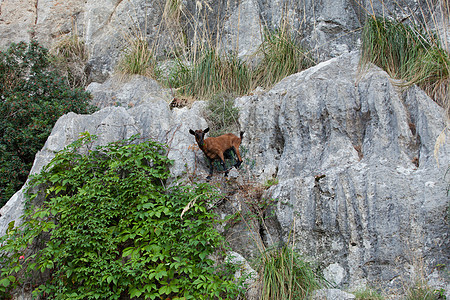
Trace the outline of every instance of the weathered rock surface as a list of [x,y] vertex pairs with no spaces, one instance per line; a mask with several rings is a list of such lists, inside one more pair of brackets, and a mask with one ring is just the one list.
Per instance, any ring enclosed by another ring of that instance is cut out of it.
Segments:
[[[236,223],[232,232],[226,232],[231,238],[233,250],[248,259],[255,256],[258,247],[252,244],[253,234],[259,234],[266,245],[279,242],[287,242],[293,228],[295,248],[320,263],[327,278],[339,287],[371,285],[394,292],[413,277],[421,266],[434,285],[450,290],[444,270],[433,269],[439,264],[448,265],[450,261],[447,182],[445,177],[450,161],[450,148],[443,110],[416,87],[400,91],[384,71],[374,67],[362,74],[358,73],[358,54],[353,51],[286,78],[268,91],[236,99],[235,103],[240,109],[240,125],[245,134],[242,146],[245,150],[243,169],[238,172],[264,183],[268,178],[277,177],[279,182],[265,192],[265,196],[276,199],[276,205],[272,209],[274,216],[266,219],[266,227],[247,228]],[[37,172],[50,161],[56,152],[78,138],[79,133],[86,131],[99,136],[97,143],[104,144],[140,133],[144,139],[152,138],[169,144],[169,158],[176,160],[171,172],[175,175],[206,173],[202,154],[196,147],[188,129],[206,128],[207,123],[201,116],[202,101],[195,102],[191,109],[186,108],[170,110],[164,95],[158,96],[152,82],[141,77],[131,79],[134,85],[118,85],[116,90],[111,82],[91,86],[95,100],[106,107],[91,115],[68,114],[60,118],[43,148],[36,157],[32,173]],[[23,197],[19,191],[0,211],[0,232],[4,233],[10,221],[19,219]],[[225,214],[240,210],[245,214],[237,195],[229,198]],[[433,154],[437,137],[442,132],[447,133],[447,141],[438,150],[439,167]],[[121,107],[108,106],[119,100]],[[143,100],[131,107],[136,100],[129,99]]]
[[314,293],[311,299],[314,300],[348,300],[355,299],[355,296],[352,294],[344,292],[338,289],[322,289]]
[[127,108],[138,106],[145,103],[153,103],[163,100],[168,102],[172,99],[170,91],[161,87],[156,81],[144,76],[135,75],[133,76],[121,78],[120,76],[114,76],[110,78],[102,84],[94,82],[89,85],[87,89],[91,94],[93,98],[92,104],[99,108],[102,108],[110,106],[121,106]]
[[240,279],[244,279],[244,283],[247,287],[247,291],[245,295],[247,300],[256,300],[260,299],[260,283],[258,280],[258,275],[256,271],[252,268],[244,257],[238,253],[234,252],[229,252],[227,258],[229,262],[235,265],[239,266],[239,267],[235,274],[235,278],[239,280]]
[[[409,0],[401,3],[381,1],[351,1],[347,0],[305,1],[254,0],[236,1],[178,1],[178,12],[171,16],[164,15],[165,0],[150,1],[136,0],[70,0],[62,1],[0,0],[0,49],[6,48],[10,43],[36,38],[48,48],[60,37],[67,34],[78,34],[85,40],[90,55],[89,64],[91,81],[103,82],[111,75],[123,50],[136,38],[147,39],[157,55],[186,47],[196,47],[200,43],[212,38],[211,43],[226,51],[233,51],[243,58],[250,58],[257,50],[263,39],[264,28],[274,29],[280,27],[283,22],[288,22],[302,44],[311,49],[314,56],[323,61],[355,49],[359,46],[360,30],[368,13],[387,16],[400,20],[406,20],[411,12],[421,12],[416,14],[416,18],[422,18],[422,11],[428,21],[432,19],[428,16],[433,12],[437,15],[441,10],[438,5],[431,8],[425,5],[421,10],[418,1]],[[438,23],[446,18],[435,17]]]
[[399,288],[422,261],[429,272],[438,264],[448,265],[450,257],[449,230],[447,217],[448,199],[445,175],[450,162],[450,149],[448,141],[438,151],[439,167],[433,154],[436,139],[443,130],[447,132],[443,110],[415,86],[402,93],[392,82],[385,72],[375,67],[363,74],[358,74],[358,54],[353,52],[336,58],[284,79],[265,94],[242,97],[235,101],[241,111],[240,123],[248,138],[242,142],[250,155],[245,158],[255,162],[254,175],[264,180],[276,175],[280,182],[270,189],[270,196],[278,200],[274,211],[283,233],[271,232],[281,241],[286,242],[290,232],[295,229],[294,243],[300,251],[318,260],[331,280],[339,286],[365,284],[390,289]]

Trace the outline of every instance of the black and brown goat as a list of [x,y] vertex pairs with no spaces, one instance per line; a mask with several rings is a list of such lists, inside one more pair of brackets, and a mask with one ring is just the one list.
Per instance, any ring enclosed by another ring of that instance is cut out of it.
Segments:
[[241,165],[242,161],[240,154],[239,149],[243,136],[244,132],[240,131],[240,138],[235,135],[231,133],[226,134],[216,137],[212,137],[204,138],[206,133],[209,132],[209,127],[204,130],[198,130],[194,131],[191,129],[189,130],[190,134],[194,135],[199,148],[203,151],[205,155],[208,159],[210,164],[210,169],[209,174],[207,177],[208,181],[211,177],[213,172],[213,160],[219,159],[221,164],[225,170],[225,178],[228,174],[228,170],[226,170],[224,154],[228,151],[234,151],[238,158],[237,164],[233,165],[237,168]]

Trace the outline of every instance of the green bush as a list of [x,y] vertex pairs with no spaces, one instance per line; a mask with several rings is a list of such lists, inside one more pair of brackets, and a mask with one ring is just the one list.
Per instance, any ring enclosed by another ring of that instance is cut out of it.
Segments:
[[90,98],[89,94],[79,89],[70,89],[66,84],[64,79],[50,68],[48,51],[33,40],[28,44],[23,42],[11,45],[6,52],[0,52],[0,186],[0,206],[4,205],[7,201],[24,183],[32,166],[35,154],[42,148],[54,125],[58,118],[67,112],[86,113],[93,111],[89,106]]
[[[199,184],[192,186],[175,185],[169,188],[164,187],[169,174],[168,168],[171,162],[165,155],[166,148],[157,142],[149,141],[138,144],[135,138],[92,149],[89,145],[93,139],[88,133],[82,138],[58,153],[49,165],[32,180],[34,187],[40,187],[41,192],[31,195],[33,203],[46,199],[42,206],[28,204],[23,225],[19,228],[11,227],[1,241],[2,246],[0,290],[7,295],[12,289],[27,286],[39,286],[34,291],[35,296],[46,296],[53,299],[124,299],[136,297],[151,299],[236,299],[239,287],[233,281],[233,271],[211,260],[209,256],[222,254],[223,238],[214,228],[215,216],[207,206],[219,196],[208,184]],[[39,272],[47,276],[39,282]]]

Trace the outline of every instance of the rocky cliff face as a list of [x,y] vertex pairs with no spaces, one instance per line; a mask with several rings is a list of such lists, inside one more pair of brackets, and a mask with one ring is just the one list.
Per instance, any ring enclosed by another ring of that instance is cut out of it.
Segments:
[[[275,199],[274,216],[268,219],[265,227],[258,223],[253,227],[236,224],[227,234],[236,238],[232,249],[247,258],[255,256],[256,248],[250,235],[257,235],[268,245],[279,242],[293,241],[294,247],[321,264],[328,279],[340,287],[373,286],[384,288],[392,293],[401,293],[401,286],[423,270],[435,286],[449,290],[444,274],[436,266],[449,264],[450,252],[448,233],[448,183],[444,178],[450,162],[450,148],[448,142],[441,145],[436,157],[433,153],[437,137],[445,128],[444,111],[416,87],[400,92],[386,73],[375,67],[363,73],[358,72],[358,54],[354,52],[327,61],[305,71],[288,77],[266,92],[262,91],[236,99],[235,104],[240,110],[239,122],[245,135],[242,145],[246,150],[243,169],[231,175],[240,180],[250,177],[264,183],[268,178],[277,177],[279,182],[266,191],[264,197]],[[139,133],[146,139],[153,138],[169,144],[169,158],[176,160],[172,170],[174,176],[196,173],[202,181],[208,171],[202,160],[201,151],[195,150],[193,138],[188,132],[189,128],[204,128],[208,125],[202,116],[203,101],[195,102],[192,108],[169,109],[165,91],[150,80],[137,76],[126,82],[116,82],[114,90],[109,81],[102,84],[92,84],[89,88],[94,96],[93,101],[101,104],[105,107],[92,115],[67,114],[58,121],[42,151],[38,153],[32,173],[37,172],[64,146],[78,138],[79,133],[86,131],[99,136],[98,143],[104,144]],[[9,222],[20,217],[23,196],[20,190],[0,212],[0,231],[5,232]],[[223,214],[233,213],[233,209],[241,209],[242,200],[237,193],[223,208]]]
[[[234,237],[233,250],[247,258],[254,256],[257,248],[251,236],[256,234],[267,244],[291,241],[298,250],[320,263],[328,279],[339,287],[375,286],[400,294],[403,283],[410,281],[422,271],[433,286],[450,291],[448,274],[436,267],[450,264],[448,176],[450,154],[448,122],[443,111],[417,87],[400,91],[386,73],[375,67],[359,73],[357,47],[360,27],[365,17],[365,9],[388,13],[397,18],[406,18],[408,14],[397,6],[385,7],[374,1],[270,1],[248,0],[238,2],[226,1],[183,1],[183,10],[198,21],[193,23],[185,17],[180,18],[180,24],[167,24],[163,19],[165,1],[120,0],[116,1],[54,1],[0,0],[0,47],[4,48],[9,42],[37,38],[48,46],[59,36],[77,31],[85,40],[90,53],[91,80],[96,81],[87,88],[93,94],[93,102],[102,109],[91,115],[67,114],[58,121],[43,149],[37,154],[32,173],[39,172],[59,150],[78,138],[79,133],[86,131],[99,136],[97,143],[104,144],[140,133],[144,139],[156,139],[169,145],[169,158],[176,160],[171,172],[175,175],[196,174],[202,180],[208,171],[188,129],[206,128],[208,124],[202,116],[203,101],[195,102],[191,108],[169,110],[170,93],[148,78],[137,76],[122,81],[110,76],[123,47],[124,32],[137,27],[143,29],[149,41],[158,41],[162,51],[171,47],[171,39],[182,26],[190,44],[207,28],[221,28],[215,36],[226,51],[236,50],[242,58],[254,53],[261,42],[262,25],[277,27],[284,15],[323,62],[316,66],[286,78],[268,91],[259,90],[250,95],[236,99],[235,104],[240,110],[239,124],[245,133],[242,145],[245,149],[243,169],[230,175],[240,183],[248,177],[262,183],[276,176],[278,183],[265,192],[263,197],[276,199],[271,209],[274,215],[266,220],[268,226],[237,224],[225,233]],[[0,233],[4,233],[11,220],[20,221],[24,198],[22,189],[0,210]],[[225,215],[245,206],[237,193],[222,209]],[[447,139],[435,154],[436,137],[445,132]],[[418,1],[408,1],[408,7],[414,8]]]
[[[36,38],[48,48],[63,35],[78,34],[86,43],[90,55],[89,64],[90,80],[103,82],[111,75],[119,57],[129,41],[131,35],[135,37],[137,33],[155,47],[157,55],[178,48],[193,47],[201,41],[212,38],[212,44],[217,45],[225,51],[233,51],[243,58],[253,55],[261,43],[264,28],[278,28],[284,22],[288,22],[301,41],[320,62],[358,48],[359,42],[360,30],[368,13],[387,16],[400,20],[411,18],[411,12],[425,12],[426,16],[433,12],[438,23],[446,18],[438,13],[443,10],[423,4],[422,10],[418,1],[403,1],[401,6],[397,2],[375,1],[332,0],[320,1],[272,1],[254,0],[232,1],[228,0],[214,1],[178,1],[177,13],[164,13],[166,5],[171,1],[117,0],[113,1],[97,0],[61,0],[51,1],[29,0],[0,0],[0,49],[6,48],[9,43]],[[420,18],[422,13],[416,14]]]
[[240,122],[250,137],[244,145],[249,149],[250,159],[256,160],[255,175],[265,178],[277,175],[280,183],[270,189],[270,196],[278,200],[274,211],[282,232],[273,231],[268,234],[284,242],[295,228],[295,245],[303,253],[307,253],[322,262],[332,280],[338,284],[375,284],[379,279],[385,288],[399,288],[404,280],[418,270],[420,259],[431,271],[439,264],[448,264],[449,257],[447,183],[445,179],[450,157],[448,143],[438,150],[438,158],[433,155],[436,139],[445,127],[442,110],[416,87],[402,92],[395,87],[386,73],[376,68],[362,74],[358,74],[358,55],[352,53],[323,63],[285,79],[264,95],[241,97],[236,101],[241,110]]

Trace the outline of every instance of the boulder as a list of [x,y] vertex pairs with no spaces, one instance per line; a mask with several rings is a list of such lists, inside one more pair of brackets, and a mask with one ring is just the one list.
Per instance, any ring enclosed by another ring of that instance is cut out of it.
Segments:
[[115,75],[111,77],[103,83],[92,82],[87,88],[87,91],[91,93],[93,100],[91,104],[99,108],[103,108],[109,106],[121,106],[127,108],[138,106],[145,103],[149,104],[158,102],[162,100],[169,102],[173,97],[170,90],[162,88],[155,80],[140,75],[126,76]]

